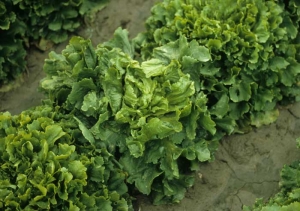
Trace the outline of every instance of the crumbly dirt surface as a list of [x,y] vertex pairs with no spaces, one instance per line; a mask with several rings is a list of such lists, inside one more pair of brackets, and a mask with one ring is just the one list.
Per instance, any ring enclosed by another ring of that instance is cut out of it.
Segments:
[[[225,138],[221,143],[218,151],[216,152],[214,161],[200,164],[200,170],[196,174],[196,182],[194,186],[188,190],[185,199],[180,203],[175,205],[161,206],[152,206],[148,197],[141,197],[138,202],[139,211],[238,211],[242,210],[242,205],[252,205],[257,197],[262,197],[266,199],[276,193],[280,176],[280,171],[284,164],[289,164],[296,160],[300,159],[300,154],[296,146],[295,138],[300,137],[300,104],[295,104],[280,110],[280,118],[273,124],[256,129],[247,134],[230,136]],[[131,37],[144,30],[143,23],[150,13],[150,9],[153,4],[160,0],[111,0],[108,6],[97,14],[95,21],[79,31],[78,35],[91,39],[94,45],[105,41],[111,38],[115,29],[121,26],[130,32]],[[7,93],[0,93],[0,111],[9,111],[13,114],[17,114],[26,109],[41,104],[41,99],[45,98],[38,90],[38,85],[40,80],[44,77],[43,68],[44,59],[48,58],[48,53],[52,50],[59,52],[66,47],[67,41],[44,52],[42,52],[34,48],[30,49],[27,57],[28,63],[28,72],[24,78],[24,83],[19,87]]]

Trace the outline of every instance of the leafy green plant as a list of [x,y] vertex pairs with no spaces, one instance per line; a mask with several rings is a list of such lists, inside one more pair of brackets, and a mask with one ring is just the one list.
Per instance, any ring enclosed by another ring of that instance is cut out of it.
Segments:
[[125,183],[125,173],[112,155],[103,147],[96,148],[83,137],[75,119],[70,115],[65,115],[60,112],[58,107],[54,108],[46,105],[22,112],[20,115],[12,116],[7,112],[0,115],[0,210],[100,210],[107,211],[118,210],[123,211],[132,210],[131,202],[127,193],[128,189]]
[[81,18],[85,16],[92,17],[94,13],[100,10],[107,4],[108,0],[102,0],[98,1],[94,0],[68,0],[60,1],[42,0],[44,1],[36,0],[14,0],[14,9],[20,20],[26,23],[27,28],[26,33],[26,37],[32,40],[39,40],[39,47],[44,50],[45,44],[49,41],[56,43],[60,43],[68,39],[68,32],[72,32],[80,26]]
[[26,65],[25,58],[26,52],[23,46],[22,36],[25,34],[25,24],[18,20],[15,13],[12,11],[13,6],[11,1],[4,1],[0,2],[0,32],[1,36],[0,43],[0,87],[3,87],[8,84],[8,82],[12,80],[16,80],[24,70]]
[[72,32],[78,28],[83,20],[84,19],[89,22],[93,21],[96,12],[102,9],[108,2],[108,0],[75,0],[55,1],[45,0],[41,1],[37,0],[5,0],[0,2],[0,31],[1,35],[0,46],[0,83],[1,91],[7,91],[12,85],[8,83],[12,81],[16,84],[18,78],[22,77],[21,73],[24,73],[26,69],[26,54],[25,45],[30,46],[33,42],[40,50],[46,50],[54,43],[59,43],[67,40],[69,32]]
[[294,0],[289,0],[291,1],[283,1],[285,4],[285,9],[287,10],[288,14],[290,17],[293,23],[297,25],[298,23],[298,29],[299,29],[300,13],[300,5],[298,1]]
[[[278,113],[276,106],[279,102],[283,104],[299,100],[299,74],[300,70],[299,59],[299,42],[298,24],[295,20],[297,8],[295,1],[290,1],[290,6],[295,12],[291,13],[282,2],[272,1],[248,0],[239,1],[231,0],[220,1],[216,0],[211,1],[175,0],[166,0],[152,7],[152,14],[146,22],[146,32],[139,34],[134,40],[136,48],[143,59],[153,58],[161,58],[168,62],[174,59],[179,61],[182,66],[183,72],[191,75],[195,83],[196,92],[203,91],[209,99],[208,110],[214,113],[215,107],[224,105],[224,113],[212,115],[217,120],[226,118],[234,120],[233,125],[229,122],[236,132],[249,130],[249,125],[259,126],[273,122],[277,119]],[[186,47],[188,42],[207,48],[211,55],[207,60],[202,61],[189,58],[182,52]]]
[[[73,37],[65,50],[60,54],[51,52],[45,62],[44,69],[47,74],[46,78],[42,80],[41,87],[48,95],[50,100],[75,116],[85,137],[93,143],[105,143],[110,152],[119,158],[119,162],[123,165],[128,174],[127,182],[134,183],[137,189],[144,194],[152,194],[155,203],[170,202],[177,202],[183,198],[185,189],[193,184],[193,176],[189,173],[196,168],[196,160],[201,161],[210,160],[222,133],[216,132],[215,124],[211,119],[206,107],[207,99],[204,93],[195,94],[194,84],[187,74],[183,73],[179,64],[175,60],[166,66],[161,60],[153,59],[140,63],[132,59],[129,55],[132,49],[129,43],[126,31],[118,29],[113,40],[103,44],[94,49],[90,42],[79,37]],[[124,53],[117,45],[129,54]],[[192,49],[189,53],[193,53]]]

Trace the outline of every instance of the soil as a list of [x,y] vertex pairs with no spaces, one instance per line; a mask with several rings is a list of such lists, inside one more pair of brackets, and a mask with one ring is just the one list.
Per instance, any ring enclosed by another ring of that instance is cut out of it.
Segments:
[[[193,210],[202,211],[238,211],[242,210],[242,204],[249,205],[253,204],[256,198],[262,197],[266,199],[275,194],[278,189],[281,168],[286,164],[289,164],[296,160],[300,159],[300,153],[296,146],[295,138],[300,137],[300,104],[295,104],[285,108],[280,109],[280,115],[278,120],[273,124],[256,129],[247,134],[230,136],[223,139],[215,156],[215,161],[200,164],[200,170],[196,174],[196,182],[194,186],[188,190],[186,196],[179,204],[164,206],[153,206],[147,197],[141,197],[138,201],[139,207],[139,211],[189,211]],[[111,0],[108,6],[98,13],[94,22],[79,30],[78,35],[91,39],[94,45],[105,41],[111,38],[115,29],[120,27],[128,29],[131,37],[144,30],[143,23],[150,14],[150,9],[157,0]],[[43,63],[51,50],[59,52],[66,47],[67,41],[59,45],[53,47],[46,52],[42,52],[35,48],[29,49],[27,58],[28,62],[28,71],[21,86],[9,92],[4,93],[0,93],[0,111],[8,111],[13,114],[17,114],[24,110],[36,105],[40,105],[41,101],[44,97],[38,90],[39,81],[45,76],[43,69]]]

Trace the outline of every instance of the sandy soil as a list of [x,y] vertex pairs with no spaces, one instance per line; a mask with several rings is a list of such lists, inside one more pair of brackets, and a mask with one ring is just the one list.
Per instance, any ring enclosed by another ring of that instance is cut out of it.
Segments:
[[[281,109],[280,116],[276,123],[256,129],[249,133],[244,135],[235,135],[225,138],[222,142],[215,156],[216,158],[213,162],[200,164],[200,171],[196,173],[196,184],[187,192],[186,197],[180,204],[164,206],[152,206],[148,198],[143,197],[139,201],[139,211],[211,211],[238,211],[242,210],[242,204],[251,205],[257,197],[262,197],[267,198],[273,195],[277,191],[280,174],[280,170],[284,164],[288,164],[295,160],[300,159],[300,154],[296,146],[295,138],[300,137],[300,104],[295,104],[287,108]],[[121,26],[128,29],[132,37],[144,29],[143,26],[144,21],[150,13],[150,7],[159,0],[111,0],[110,4],[103,10],[99,12],[94,23],[85,28],[81,29],[77,34],[91,39],[94,45],[107,40],[112,37],[114,31],[117,27]],[[45,75],[42,70],[44,60],[47,56],[50,50],[59,52],[66,47],[66,42],[52,48],[46,52],[42,52],[36,49],[30,49],[28,57],[28,67],[29,71],[24,80],[25,82],[18,88],[6,93],[0,93],[0,111],[9,111],[14,114],[20,113],[23,110],[40,104],[43,95],[37,91],[39,82]]]

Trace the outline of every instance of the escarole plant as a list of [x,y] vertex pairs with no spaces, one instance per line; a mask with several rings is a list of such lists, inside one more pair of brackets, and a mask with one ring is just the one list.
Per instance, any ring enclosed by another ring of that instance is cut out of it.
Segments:
[[[128,173],[127,182],[134,183],[137,189],[144,194],[152,193],[156,203],[180,201],[184,196],[185,188],[193,185],[193,178],[190,174],[191,170],[196,168],[195,161],[206,161],[212,158],[212,153],[216,148],[216,143],[222,135],[216,131],[215,124],[212,120],[206,106],[207,100],[206,95],[202,92],[195,94],[194,84],[189,75],[182,72],[180,64],[175,60],[166,65],[161,59],[152,59],[140,63],[132,59],[129,54],[125,54],[121,49],[116,47],[120,42],[124,51],[131,52],[131,49],[126,32],[120,29],[116,31],[115,38],[110,42],[100,45],[95,49],[88,40],[77,37],[73,37],[65,50],[61,54],[51,53],[44,66],[47,76],[41,83],[41,88],[48,94],[54,105],[59,105],[69,113],[74,115],[85,138],[96,145],[105,144],[111,154],[115,154]],[[202,47],[194,46],[186,52],[191,55],[195,51],[201,51]]]
[[26,64],[25,59],[26,52],[23,46],[22,36],[26,35],[25,34],[25,28],[26,28],[24,23],[18,20],[17,16],[13,10],[13,6],[12,2],[8,0],[0,1],[0,31],[1,35],[0,44],[0,91],[5,91],[4,88],[9,82],[9,81],[16,80],[25,69]]
[[86,17],[90,19],[94,16],[96,12],[100,10],[107,4],[108,0],[102,0],[98,1],[94,0],[71,0],[55,1],[45,0],[41,1],[37,0],[13,0],[14,5],[14,9],[20,20],[26,23],[27,28],[26,33],[26,37],[31,40],[35,40],[39,41],[38,46],[43,50],[45,50],[47,46],[46,45],[48,41],[56,43],[60,43],[68,39],[68,32],[72,32],[80,26],[80,18]]
[[36,44],[37,47],[42,50],[46,50],[54,43],[56,44],[67,40],[69,32],[74,32],[80,26],[84,18],[87,23],[93,21],[96,12],[102,9],[108,2],[108,0],[102,0],[98,1],[94,0],[77,0],[53,1],[45,0],[41,1],[37,0],[5,0],[0,2],[0,31],[1,35],[0,46],[0,91],[3,92],[7,91],[18,84],[16,79],[20,79],[26,68],[26,53],[25,46],[29,47],[32,44]]
[[[299,74],[300,70],[299,59],[299,36],[298,7],[296,1],[289,1],[289,9],[280,1],[240,0],[242,1],[228,0],[223,1],[215,0],[209,1],[203,0],[199,1],[185,0],[166,0],[152,7],[152,14],[146,22],[146,32],[139,34],[134,40],[136,49],[144,59],[163,57],[167,60],[178,59],[182,66],[183,72],[192,75],[197,92],[205,92],[209,98],[208,109],[213,112],[216,107],[223,105],[227,110],[221,115],[216,113],[213,118],[220,119],[228,118],[234,120],[233,125],[236,131],[244,131],[249,129],[248,125],[259,126],[270,123],[277,119],[278,113],[276,106],[278,102],[283,104],[299,100]],[[211,55],[211,60],[203,61],[198,61],[177,53],[187,46],[187,43],[197,44],[208,49]]]
[[96,147],[84,138],[76,122],[71,115],[65,115],[60,112],[58,107],[54,108],[46,105],[22,112],[20,115],[12,116],[8,113],[0,113],[0,206],[1,210],[79,210],[101,210],[106,211],[119,210],[121,211],[132,210],[130,199],[127,193],[128,189],[125,183],[125,174],[116,160],[104,147]]

